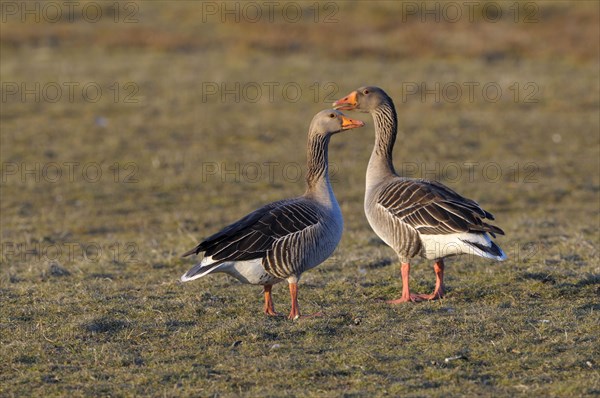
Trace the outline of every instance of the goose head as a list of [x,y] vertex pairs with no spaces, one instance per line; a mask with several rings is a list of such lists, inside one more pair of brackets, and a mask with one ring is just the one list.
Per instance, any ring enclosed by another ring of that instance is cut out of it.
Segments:
[[391,101],[388,95],[381,88],[373,86],[366,86],[357,89],[346,96],[334,102],[333,107],[338,110],[353,110],[368,113],[372,112],[382,105]]
[[329,135],[335,134],[347,130],[362,127],[365,125],[363,121],[356,120],[349,118],[340,111],[333,109],[327,109],[316,114],[312,120],[310,130],[312,134]]

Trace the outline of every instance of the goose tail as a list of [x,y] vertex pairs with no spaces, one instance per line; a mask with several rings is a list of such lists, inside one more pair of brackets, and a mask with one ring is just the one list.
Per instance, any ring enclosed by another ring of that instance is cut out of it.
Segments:
[[499,261],[503,261],[507,259],[506,255],[502,249],[486,235],[484,241],[477,242],[472,240],[465,239],[461,240],[470,247],[473,251],[473,253],[479,256]]
[[217,270],[222,265],[226,263],[217,263],[213,262],[211,257],[205,257],[201,262],[195,265],[183,275],[180,277],[181,282],[186,282],[194,280],[202,277]]

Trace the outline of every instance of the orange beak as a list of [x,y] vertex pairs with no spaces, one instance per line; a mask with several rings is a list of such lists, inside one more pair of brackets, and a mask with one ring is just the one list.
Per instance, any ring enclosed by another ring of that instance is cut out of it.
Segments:
[[333,107],[338,110],[352,110],[356,108],[357,104],[357,91],[353,91],[352,93],[343,98],[338,100],[333,103]]
[[342,130],[347,130],[362,127],[365,125],[363,121],[351,119],[345,116],[342,116]]

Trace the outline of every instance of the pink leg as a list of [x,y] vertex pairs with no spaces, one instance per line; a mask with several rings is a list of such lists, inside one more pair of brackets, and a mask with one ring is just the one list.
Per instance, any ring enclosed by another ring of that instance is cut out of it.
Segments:
[[392,304],[397,304],[407,302],[414,302],[422,300],[418,295],[414,295],[410,293],[409,282],[410,267],[410,263],[402,263],[401,266],[402,290],[402,295],[399,299],[387,301],[387,303]]
[[291,299],[291,311],[288,317],[288,319],[293,320],[299,318],[300,316],[297,297],[297,283],[289,283],[289,287]]
[[438,259],[434,264],[434,270],[436,277],[436,283],[435,288],[433,293],[428,295],[424,294],[418,295],[419,298],[423,300],[434,300],[443,298],[444,292],[444,284],[443,280],[444,268],[444,264],[443,259]]
[[273,316],[278,316],[281,314],[279,314],[275,311],[274,306],[272,299],[271,293],[272,285],[265,285],[264,288],[264,295],[265,299],[264,312],[266,315]]
[[322,313],[316,313],[308,315],[301,315],[298,304],[297,295],[298,290],[297,283],[289,283],[290,294],[291,298],[291,310],[288,319],[295,320],[301,317],[304,318],[309,317],[322,316]]

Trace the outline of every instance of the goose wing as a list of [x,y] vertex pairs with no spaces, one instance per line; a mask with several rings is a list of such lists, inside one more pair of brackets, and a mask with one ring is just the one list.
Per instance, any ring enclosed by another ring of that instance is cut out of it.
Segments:
[[211,262],[201,267],[213,267],[227,261],[242,261],[268,257],[278,242],[301,232],[318,224],[320,220],[319,213],[315,206],[307,200],[302,198],[296,198],[272,203],[264,206],[202,241],[193,249],[183,254],[183,256],[204,252],[205,257],[211,257]]
[[470,232],[489,232],[493,237],[496,233],[504,235],[503,230],[482,220],[486,219],[493,220],[493,215],[480,207],[475,201],[465,198],[439,182],[423,180],[397,178],[382,188],[377,198],[377,204],[402,222],[407,224],[422,234],[446,234]]

